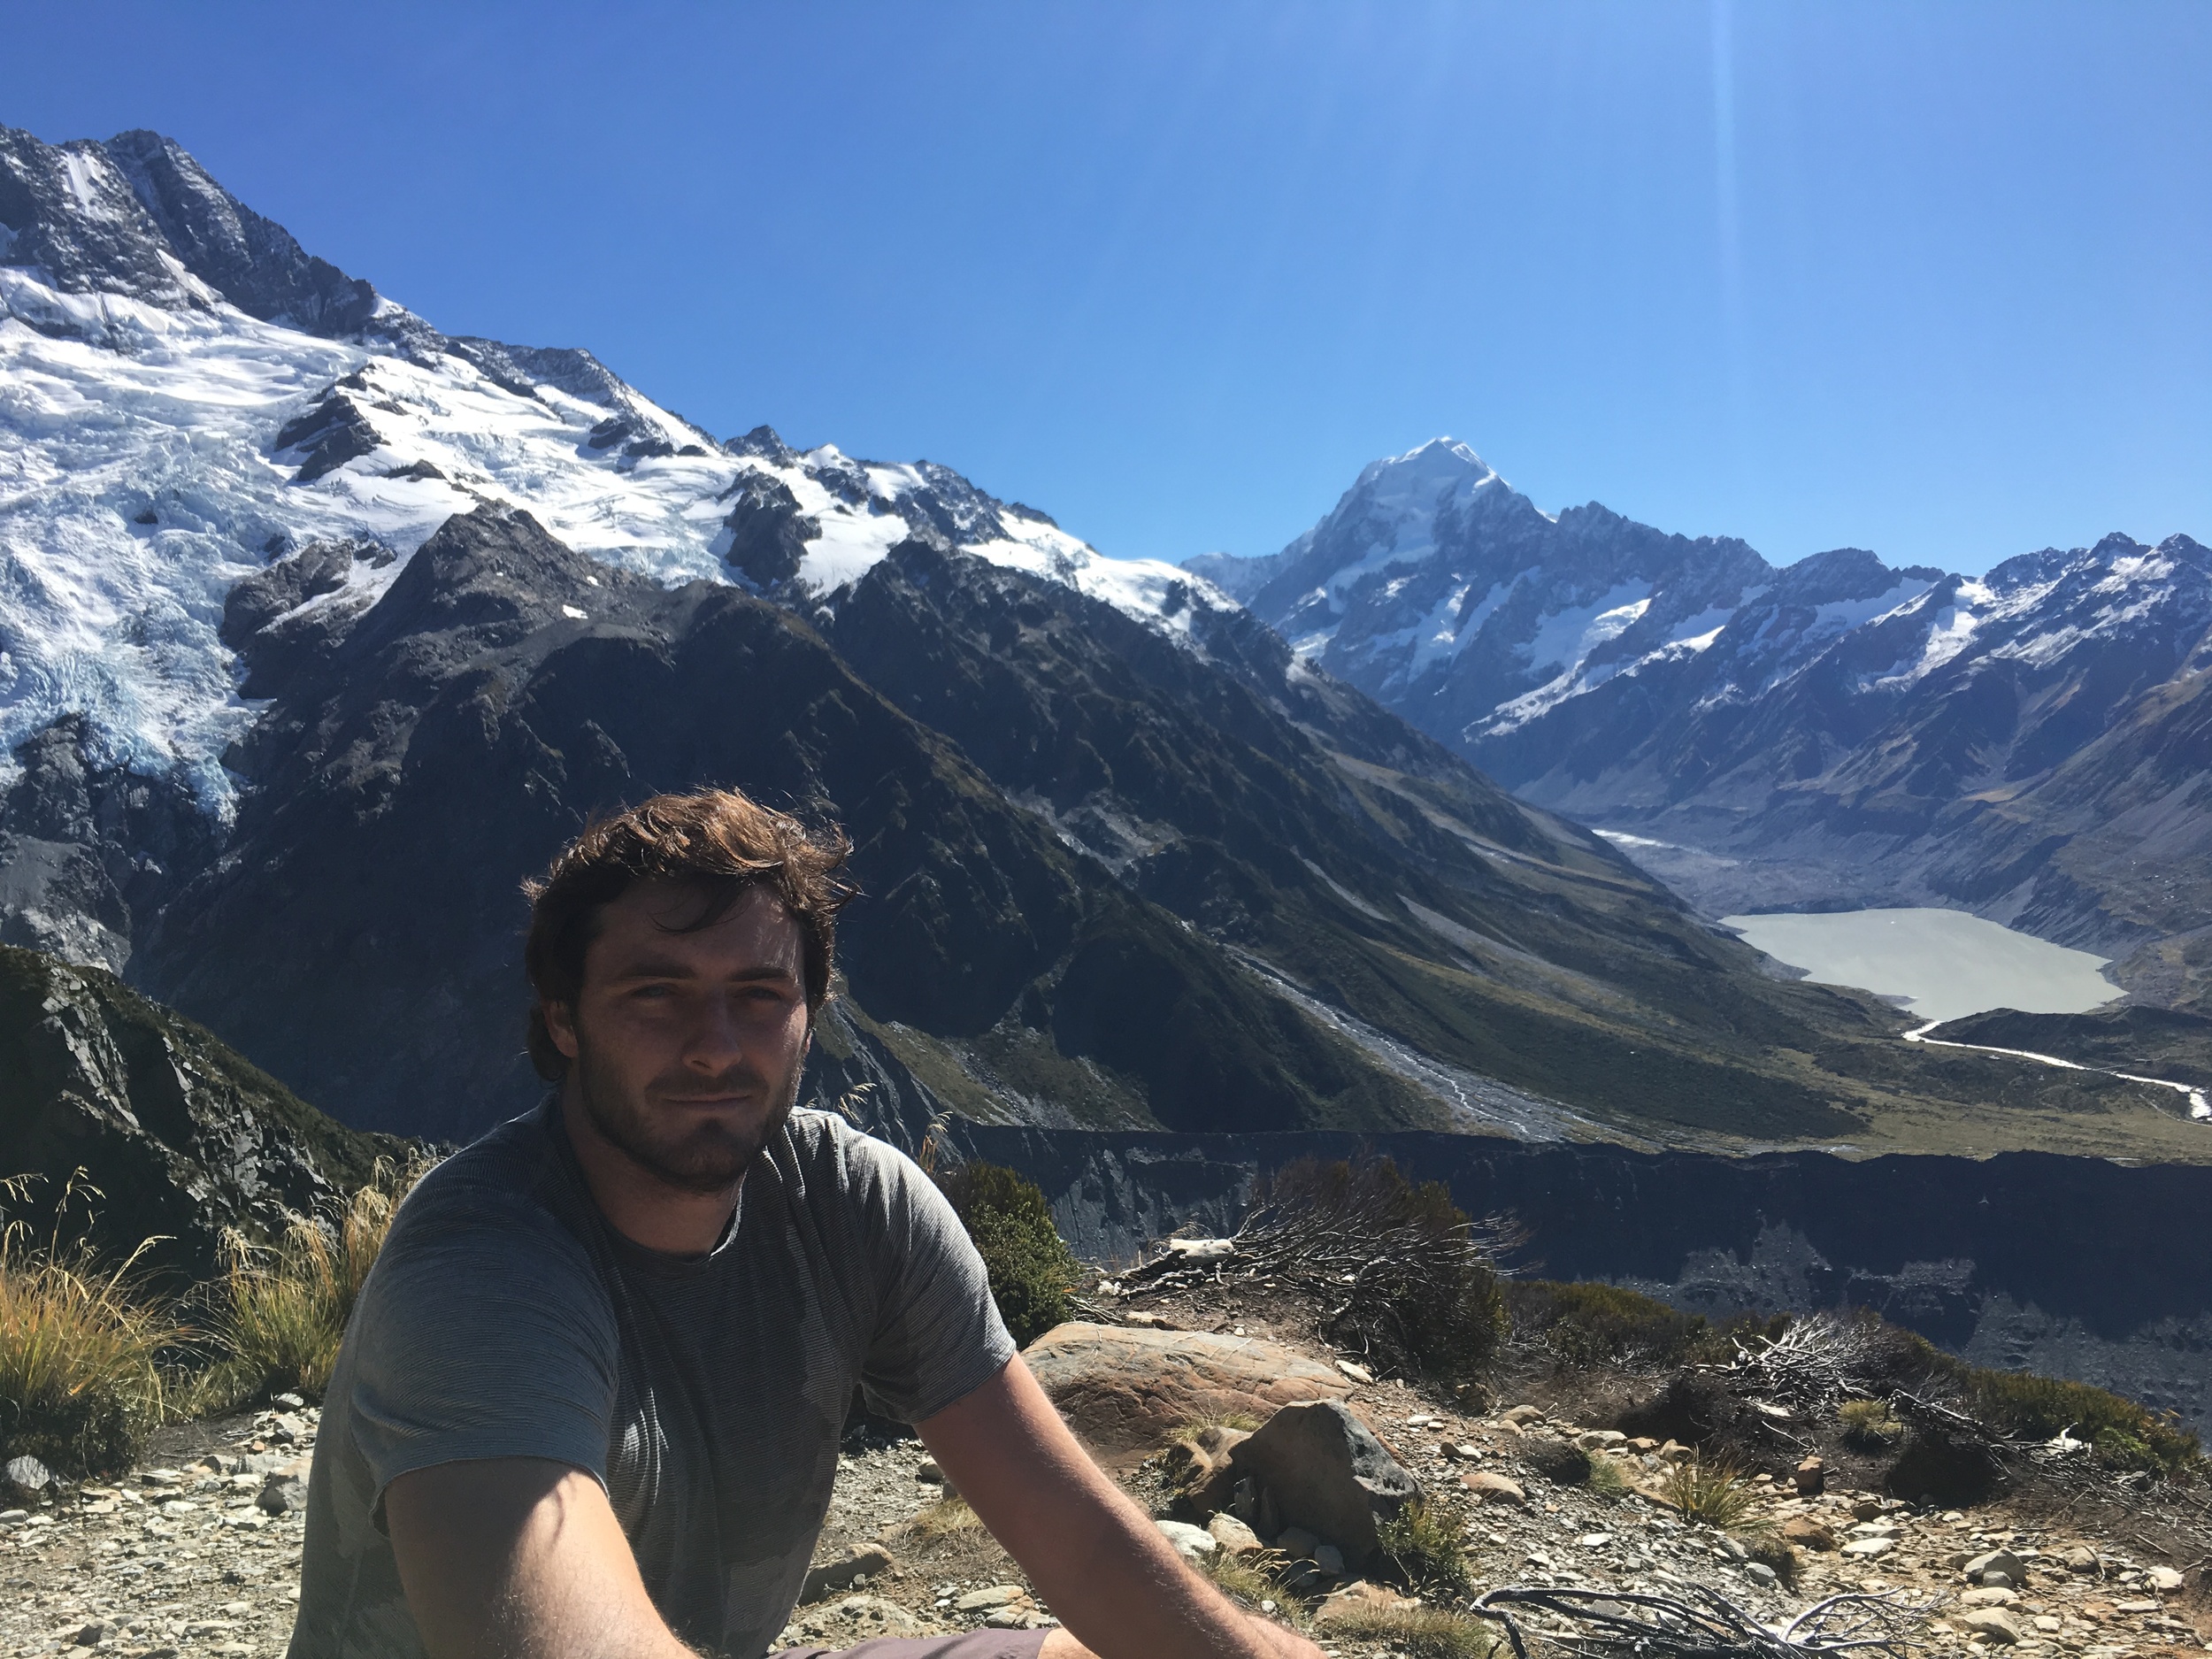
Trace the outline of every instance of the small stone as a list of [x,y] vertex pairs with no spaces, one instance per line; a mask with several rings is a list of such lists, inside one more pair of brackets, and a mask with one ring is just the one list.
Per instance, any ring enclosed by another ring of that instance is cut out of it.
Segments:
[[1225,1511],[1211,1517],[1207,1529],[1218,1545],[1232,1556],[1239,1556],[1258,1553],[1263,1546],[1250,1526],[1233,1514]]
[[1372,1384],[1375,1379],[1373,1372],[1367,1366],[1350,1361],[1340,1359],[1335,1362],[1336,1368],[1350,1379],[1362,1384]]
[[2100,1560],[2094,1550],[2085,1544],[2078,1542],[2062,1548],[2058,1555],[2059,1562],[2070,1572],[2078,1574],[2094,1574],[2100,1571]]
[[1345,1575],[1346,1564],[1342,1551],[1335,1544],[1322,1542],[1316,1545],[1313,1554],[1314,1563],[1321,1572],[1333,1578],[1340,1578]]
[[1284,1529],[1276,1539],[1274,1548],[1286,1557],[1294,1561],[1312,1559],[1320,1541],[1315,1534],[1302,1528],[1294,1526]]
[[1138,1310],[1124,1315],[1123,1324],[1136,1328],[1171,1332],[1182,1329],[1178,1324],[1162,1315],[1149,1311]]
[[8,1487],[20,1494],[34,1495],[42,1493],[54,1484],[54,1475],[38,1458],[26,1455],[9,1459],[1,1472]]
[[1829,1527],[1810,1517],[1797,1516],[1786,1522],[1780,1530],[1782,1538],[1786,1542],[1818,1552],[1834,1551],[1838,1547],[1838,1540]]
[[1609,1547],[1614,1540],[1611,1534],[1603,1532],[1594,1532],[1579,1536],[1576,1540],[1580,1548],[1597,1549]]
[[[263,1512],[273,1516],[303,1512],[307,1507],[308,1489],[306,1481],[280,1471],[273,1471],[265,1479],[254,1501],[255,1507]],[[164,1504],[165,1513],[172,1506]]]
[[1501,1502],[1525,1506],[1527,1494],[1519,1484],[1506,1477],[1491,1471],[1470,1471],[1460,1475],[1461,1484],[1483,1502]]
[[878,1543],[852,1548],[838,1560],[811,1567],[804,1578],[800,1598],[802,1604],[810,1604],[852,1586],[861,1580],[876,1578],[897,1564],[890,1552]]
[[1325,1596],[1314,1612],[1314,1622],[1322,1626],[1350,1615],[1368,1614],[1376,1611],[1394,1612],[1413,1607],[1414,1603],[1381,1586],[1364,1580],[1356,1580],[1344,1585]]
[[1884,1513],[1884,1506],[1880,1499],[1870,1496],[1856,1499],[1849,1508],[1855,1521],[1867,1521],[1878,1518]]
[[1799,1495],[1808,1497],[1821,1495],[1824,1492],[1825,1467],[1824,1460],[1817,1456],[1808,1456],[1797,1465],[1792,1476]]
[[2041,1615],[2035,1617],[2033,1623],[2036,1629],[2040,1632],[2047,1634],[2057,1633],[2062,1627],[2062,1623],[2058,1617],[2049,1615]]
[[2147,1614],[2160,1611],[2161,1605],[2157,1601],[2149,1599],[2136,1599],[2115,1603],[2115,1610],[2119,1614],[2131,1616]]
[[1746,1567],[1745,1571],[1755,1582],[1770,1587],[1778,1584],[1778,1576],[1773,1568],[1763,1563],[1755,1561]]
[[2019,1642],[2023,1632],[2013,1617],[1999,1608],[1974,1608],[1955,1616],[1952,1621],[1956,1627],[1970,1633],[1978,1633],[1992,1641],[2008,1645]]
[[108,1633],[108,1627],[104,1622],[95,1621],[84,1625],[73,1633],[71,1639],[71,1645],[82,1647],[93,1647],[100,1646]]
[[2008,1587],[1985,1586],[1966,1591],[1960,1598],[1962,1604],[1972,1606],[1996,1606],[2011,1604],[2018,1600],[2017,1593]]
[[2162,1592],[2178,1591],[2183,1587],[2185,1580],[2183,1573],[2170,1567],[2158,1566],[2147,1570],[2147,1578],[2151,1588]]
[[287,1392],[272,1396],[272,1404],[287,1411],[298,1411],[303,1409],[307,1402],[296,1394]]
[[1983,1587],[2010,1590],[2013,1581],[2008,1574],[1990,1570],[1982,1574],[1979,1582]]
[[1019,1586],[999,1585],[972,1592],[956,1598],[954,1603],[956,1610],[964,1613],[974,1613],[1006,1605],[1027,1594]]
[[1183,1522],[1162,1519],[1154,1524],[1180,1555],[1188,1561],[1198,1562],[1214,1554],[1221,1546],[1208,1530]]
[[1965,1577],[1971,1582],[1990,1583],[1987,1575],[1993,1573],[2003,1575],[2005,1587],[2016,1586],[2024,1580],[2025,1568],[2020,1558],[2008,1549],[1990,1550],[1969,1559],[1964,1569]]
[[1620,1431],[1587,1431],[1573,1436],[1573,1444],[1586,1450],[1594,1450],[1624,1444],[1627,1437]]
[[1886,1554],[1893,1548],[1894,1539],[1886,1536],[1856,1538],[1842,1547],[1841,1553],[1847,1555],[1866,1559],[1872,1559]]
[[1541,1420],[1545,1415],[1541,1409],[1529,1404],[1524,1404],[1511,1408],[1500,1415],[1502,1421],[1519,1426]]

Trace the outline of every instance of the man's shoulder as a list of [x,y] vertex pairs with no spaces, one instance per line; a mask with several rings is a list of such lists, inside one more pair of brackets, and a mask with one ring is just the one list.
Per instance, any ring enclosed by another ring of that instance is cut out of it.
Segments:
[[563,1166],[543,1107],[501,1125],[436,1165],[422,1178],[403,1205],[394,1228],[394,1242],[403,1244],[463,1233],[489,1235],[519,1233],[577,1233],[580,1217],[575,1184]]

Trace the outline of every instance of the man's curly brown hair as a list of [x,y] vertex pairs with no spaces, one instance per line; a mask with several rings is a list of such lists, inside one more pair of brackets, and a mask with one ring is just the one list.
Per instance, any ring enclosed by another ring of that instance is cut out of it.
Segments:
[[696,931],[720,920],[753,888],[766,888],[781,901],[801,929],[804,994],[810,1017],[818,1013],[829,995],[837,914],[856,891],[840,873],[850,852],[850,840],[833,822],[810,826],[793,815],[760,805],[735,789],[703,789],[655,797],[594,823],[557,855],[543,874],[523,884],[533,906],[524,963],[535,998],[529,1015],[528,1048],[535,1070],[549,1082],[565,1078],[569,1062],[553,1043],[543,1013],[548,1002],[572,1005],[581,988],[586,955],[599,929],[602,910],[641,879],[667,880],[699,890],[708,902],[682,932]]

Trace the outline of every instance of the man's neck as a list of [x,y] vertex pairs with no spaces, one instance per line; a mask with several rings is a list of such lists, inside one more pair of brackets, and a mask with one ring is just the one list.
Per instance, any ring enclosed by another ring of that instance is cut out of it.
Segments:
[[649,1249],[677,1256],[704,1256],[720,1242],[736,1207],[743,1177],[726,1188],[704,1194],[675,1186],[648,1170],[602,1133],[584,1105],[573,1077],[563,1089],[559,1105],[564,1130],[581,1167],[593,1198],[610,1224],[625,1237]]

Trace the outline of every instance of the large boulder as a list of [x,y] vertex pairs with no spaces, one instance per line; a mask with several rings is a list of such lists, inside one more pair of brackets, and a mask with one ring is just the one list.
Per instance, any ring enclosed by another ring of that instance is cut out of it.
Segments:
[[1417,1480],[1396,1461],[1363,1422],[1338,1399],[1286,1406],[1232,1451],[1232,1463],[1240,1476],[1252,1478],[1268,1493],[1281,1520],[1337,1545],[1353,1567],[1363,1565],[1377,1548],[1379,1521],[1390,1519],[1420,1491]]
[[1148,1453],[1185,1425],[1240,1417],[1263,1419],[1287,1404],[1341,1397],[1351,1386],[1341,1376],[1285,1346],[1257,1339],[1070,1322],[1050,1331],[1026,1348],[1023,1357],[1049,1397],[1093,1454],[1114,1462]]

